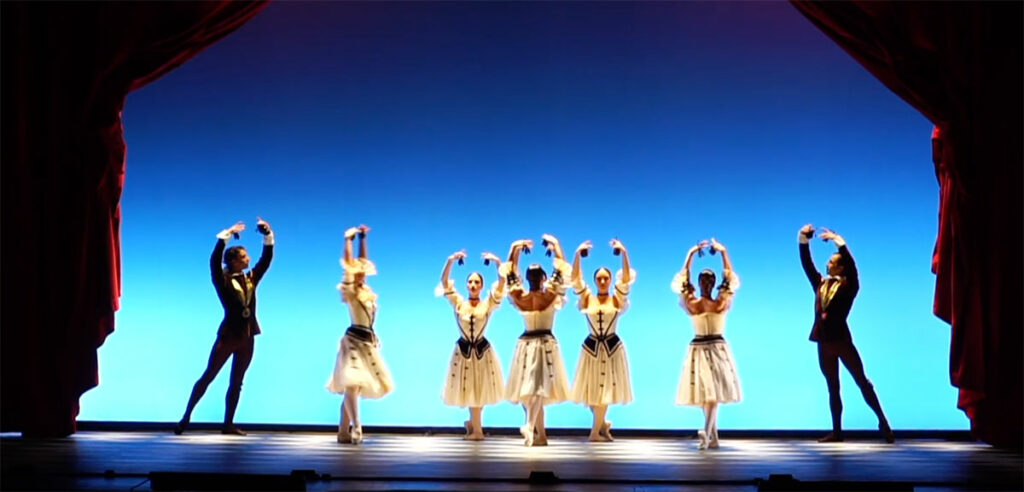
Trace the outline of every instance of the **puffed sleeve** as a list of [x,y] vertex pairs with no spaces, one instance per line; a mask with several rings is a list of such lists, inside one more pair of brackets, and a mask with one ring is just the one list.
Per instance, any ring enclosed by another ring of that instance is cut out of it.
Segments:
[[672,291],[677,293],[680,297],[680,305],[686,308],[686,300],[693,295],[694,286],[690,282],[688,270],[684,268],[674,276],[670,287]]
[[507,291],[506,293],[510,295],[514,292],[521,292],[523,289],[522,281],[517,272],[513,271],[513,266],[511,262],[504,262],[499,268],[498,274],[506,278]]
[[623,311],[628,308],[628,296],[632,284],[636,281],[637,273],[634,269],[630,268],[630,277],[628,282],[623,280],[623,271],[619,270],[616,274],[616,281],[613,294],[618,303],[620,311]]
[[725,300],[731,307],[732,298],[740,285],[740,281],[738,275],[732,270],[727,269],[722,271],[723,280],[719,288],[719,300]]
[[492,285],[492,286],[488,294],[488,304],[489,302],[488,310],[492,311],[501,305],[500,304],[505,294],[505,288],[496,280]]
[[434,294],[439,297],[442,296],[446,297],[453,307],[457,307],[464,300],[460,294],[457,291],[453,280],[449,278],[446,286],[440,283],[435,287]]
[[577,297],[578,301],[578,309],[583,310],[587,305],[590,294],[590,290],[585,281],[581,278],[573,282],[574,293]]
[[571,278],[572,270],[572,265],[563,259],[555,258],[554,261],[552,274],[545,284],[546,288],[551,290],[560,296],[564,296],[566,292],[568,282]]
[[341,301],[344,303],[348,303],[356,295],[354,275],[351,269],[347,268],[344,260],[340,261],[343,271],[342,281],[337,286],[337,287],[341,294]]

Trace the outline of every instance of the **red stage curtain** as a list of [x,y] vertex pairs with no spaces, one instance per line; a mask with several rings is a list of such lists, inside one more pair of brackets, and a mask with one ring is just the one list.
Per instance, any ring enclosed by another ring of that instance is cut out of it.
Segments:
[[22,431],[25,436],[65,436],[74,432],[80,394],[98,384],[97,350],[112,331],[120,293],[120,198],[124,179],[125,149],[120,116],[126,95],[183,63],[257,14],[265,3],[217,2],[2,2],[2,233],[2,396],[2,431]]
[[[1022,401],[1022,302],[1024,295],[1022,276],[1022,214],[1022,155],[1024,132],[1022,123],[1023,3],[1015,2],[794,2],[795,7],[889,88],[936,124],[936,172],[940,183],[939,224],[933,264],[936,281],[933,313],[951,324],[950,380],[960,391],[958,406],[966,412],[976,437],[999,446],[1020,448],[1024,437]],[[902,343],[900,333],[893,332],[894,343]],[[922,145],[927,145],[927,135],[922,135]]]

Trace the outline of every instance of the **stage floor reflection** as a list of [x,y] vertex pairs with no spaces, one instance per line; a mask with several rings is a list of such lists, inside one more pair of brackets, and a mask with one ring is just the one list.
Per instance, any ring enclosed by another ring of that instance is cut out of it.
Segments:
[[[452,435],[368,434],[363,445],[338,444],[333,433],[253,432],[244,437],[224,436],[212,431],[194,431],[178,437],[168,432],[82,431],[66,439],[26,439],[7,433],[0,439],[5,488],[150,489],[149,472],[185,472],[288,475],[297,469],[307,477],[307,490],[380,489],[536,490],[540,488],[572,490],[598,485],[609,490],[659,490],[694,486],[717,489],[754,490],[771,475],[790,475],[799,481],[886,482],[922,488],[1021,488],[1022,456],[980,443],[924,439],[901,439],[891,446],[878,440],[851,440],[844,443],[821,444],[809,439],[725,439],[720,449],[698,451],[695,440],[674,438],[619,437],[612,443],[590,443],[581,437],[552,437],[548,446],[529,448],[513,436],[496,436],[477,443]],[[557,482],[536,481],[552,472]],[[527,480],[533,471],[535,482]]]

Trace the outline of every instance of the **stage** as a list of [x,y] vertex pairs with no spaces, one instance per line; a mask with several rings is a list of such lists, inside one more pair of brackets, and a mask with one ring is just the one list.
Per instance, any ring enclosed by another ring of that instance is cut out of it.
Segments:
[[[663,490],[686,488],[745,490],[794,488],[843,490],[860,489],[1021,489],[1022,455],[968,440],[910,437],[897,433],[897,444],[887,445],[871,433],[857,434],[843,443],[821,444],[808,437],[732,437],[725,432],[720,450],[697,451],[695,439],[667,435],[645,436],[621,430],[612,443],[588,443],[582,435],[552,435],[548,446],[527,448],[513,435],[492,435],[483,442],[466,441],[456,434],[369,433],[360,446],[338,444],[334,433],[316,432],[253,431],[246,437],[224,436],[204,425],[179,437],[164,431],[82,431],[66,439],[25,439],[15,434],[2,434],[3,489],[156,490],[170,488],[201,489],[197,483],[235,489],[269,489],[296,488],[310,490],[576,490],[595,487],[605,490]],[[511,434],[511,429],[496,429],[495,434]]]

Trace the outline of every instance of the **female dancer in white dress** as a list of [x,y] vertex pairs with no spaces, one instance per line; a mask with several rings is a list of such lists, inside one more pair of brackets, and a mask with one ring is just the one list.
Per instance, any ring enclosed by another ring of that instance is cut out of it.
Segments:
[[525,274],[530,288],[525,291],[517,273],[519,256],[525,248],[527,253],[532,246],[532,240],[520,240],[512,244],[509,255],[508,272],[509,296],[513,304],[523,315],[525,330],[518,340],[506,387],[506,398],[514,403],[522,403],[526,411],[526,424],[520,428],[527,446],[547,445],[547,437],[544,425],[544,405],[569,400],[569,385],[559,346],[552,332],[555,313],[565,304],[565,287],[571,275],[571,265],[565,261],[562,249],[557,239],[550,235],[544,235],[544,243],[555,255],[553,271],[550,280],[540,265],[531,265]]
[[[366,236],[369,230],[365,225],[348,229],[345,233],[345,247],[341,265],[344,270],[344,277],[338,288],[341,293],[341,301],[348,305],[352,324],[341,339],[335,368],[326,386],[329,391],[344,395],[337,439],[339,443],[362,443],[362,431],[358,397],[380,398],[393,390],[394,386],[391,375],[380,353],[380,344],[373,327],[377,312],[376,295],[366,283],[366,276],[376,274],[375,266],[367,257]],[[354,259],[352,253],[354,237],[359,236],[359,257]]]
[[701,292],[700,298],[695,296],[689,273],[693,255],[709,245],[708,241],[703,241],[689,250],[684,267],[673,281],[672,287],[680,296],[681,304],[691,316],[694,328],[695,336],[688,348],[676,400],[676,404],[702,406],[705,417],[704,429],[698,431],[699,449],[719,448],[717,420],[718,403],[739,402],[742,397],[740,384],[732,352],[723,337],[726,314],[731,306],[734,293],[739,288],[739,280],[732,269],[731,262],[725,247],[712,237],[710,244],[713,253],[720,253],[723,263],[723,279],[717,298],[712,298],[712,291],[716,281],[714,272],[707,268],[701,272],[698,279]]
[[633,400],[625,346],[616,333],[620,315],[627,309],[630,285],[635,281],[635,271],[631,270],[627,250],[619,240],[613,239],[610,244],[622,258],[622,269],[617,273],[614,293],[610,293],[611,281],[611,271],[603,266],[593,274],[597,292],[593,294],[583,279],[580,267],[581,259],[592,247],[591,241],[586,241],[577,248],[572,268],[573,287],[578,299],[578,307],[587,319],[590,333],[584,340],[575,376],[572,400],[588,405],[593,412],[593,423],[589,438],[590,441],[613,441],[610,431],[611,422],[605,420],[608,405],[614,403],[627,403]]
[[441,282],[435,293],[446,297],[453,307],[460,334],[450,359],[449,371],[442,395],[444,403],[451,406],[470,407],[470,420],[465,421],[468,440],[483,440],[482,421],[482,406],[498,403],[504,399],[503,375],[497,355],[484,335],[491,314],[499,307],[503,297],[506,280],[500,273],[502,264],[499,258],[490,252],[482,255],[486,263],[494,262],[499,272],[499,276],[484,300],[481,296],[484,280],[482,274],[473,271],[467,278],[468,299],[464,299],[456,290],[454,283],[449,277],[453,261],[459,260],[461,264],[466,255],[463,250],[449,256],[441,275]]

